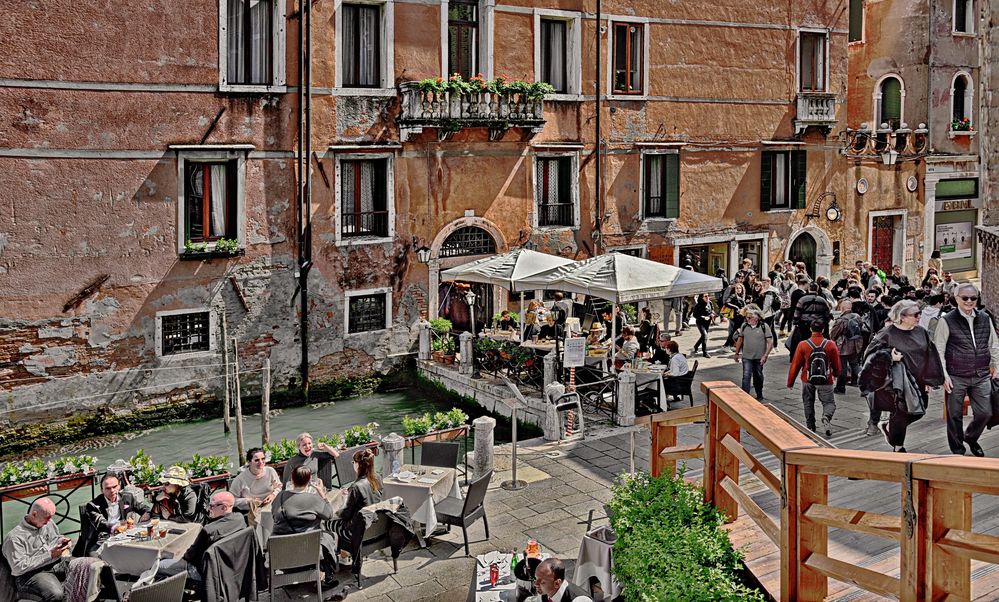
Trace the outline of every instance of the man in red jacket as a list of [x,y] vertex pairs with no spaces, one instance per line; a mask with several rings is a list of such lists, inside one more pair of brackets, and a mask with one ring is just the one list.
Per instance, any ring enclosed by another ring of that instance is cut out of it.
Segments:
[[802,397],[807,427],[814,432],[816,431],[815,410],[814,403],[817,394],[822,406],[823,415],[821,420],[824,436],[831,436],[831,421],[836,408],[833,389],[836,378],[841,373],[841,362],[838,348],[834,342],[823,337],[824,323],[818,319],[810,324],[811,337],[800,342],[794,351],[787,379],[787,387],[792,388],[799,372],[801,373]]

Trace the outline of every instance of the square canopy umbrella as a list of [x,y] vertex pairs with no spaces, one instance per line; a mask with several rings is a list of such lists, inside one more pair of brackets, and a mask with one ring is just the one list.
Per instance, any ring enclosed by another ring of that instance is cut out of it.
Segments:
[[[502,286],[512,292],[520,292],[521,314],[523,314],[524,291],[535,287],[521,285],[522,280],[540,273],[547,273],[559,267],[576,263],[570,259],[526,249],[516,249],[511,251],[482,259],[442,271],[441,279],[447,281],[457,280]],[[523,315],[521,315],[520,326],[523,339]]]

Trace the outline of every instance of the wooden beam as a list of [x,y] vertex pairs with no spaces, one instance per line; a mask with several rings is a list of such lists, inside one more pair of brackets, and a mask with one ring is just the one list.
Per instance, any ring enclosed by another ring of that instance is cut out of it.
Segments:
[[651,442],[650,469],[653,476],[657,477],[662,475],[664,472],[671,476],[675,475],[676,469],[676,462],[665,459],[660,452],[663,448],[667,448],[676,445],[677,441],[677,428],[674,426],[665,426],[658,424],[652,424]]
[[975,532],[957,529],[949,529],[941,539],[937,541],[937,545],[943,548],[950,553],[966,558],[999,565],[999,537]]
[[852,564],[830,558],[823,554],[813,553],[804,561],[805,565],[827,577],[851,584],[876,594],[897,599],[899,595],[899,580],[895,578]]
[[747,467],[753,475],[760,479],[773,493],[780,495],[780,483],[778,478],[769,470],[739,442],[728,436],[726,436],[721,443]]
[[804,514],[804,517],[813,522],[827,527],[868,534],[889,539],[899,539],[901,528],[901,521],[900,517],[820,504],[812,504]]
[[[655,423],[667,425],[673,425],[703,423],[705,420],[705,410],[703,406],[695,406],[693,407],[668,411],[650,415],[642,418]],[[636,424],[638,423],[638,419],[636,419]]]
[[939,489],[930,487],[927,496],[929,521],[927,531],[922,534],[928,541],[927,570],[931,579],[931,591],[927,592],[931,599],[941,599],[946,593],[962,599],[971,599],[971,590],[970,558],[955,554],[937,544],[948,532],[955,529],[961,531],[971,531],[972,523],[972,494],[968,492],[961,492]]
[[702,389],[709,395],[709,403],[716,405],[720,414],[728,416],[755,439],[775,455],[779,455],[783,449],[817,447],[814,442],[751,396],[729,382],[723,383],[710,382],[702,384]]
[[721,487],[733,497],[742,508],[753,520],[774,544],[779,546],[780,534],[780,528],[760,507],[748,494],[746,494],[736,482],[726,476],[721,483]]
[[704,445],[700,443],[695,445],[683,446],[677,446],[667,447],[661,450],[659,454],[662,458],[670,460],[691,459],[703,459],[704,455]]
[[822,573],[807,565],[806,560],[813,554],[828,555],[828,528],[803,519],[804,513],[814,504],[828,504],[828,478],[822,475],[798,473],[796,491],[788,491],[788,495],[796,495],[798,513],[791,519],[797,522],[797,561],[801,564],[798,573],[798,602],[820,602],[828,596],[828,579]]
[[798,466],[802,473],[846,477],[855,479],[900,482],[906,478],[906,464],[911,463],[915,466],[920,462],[934,456],[919,454],[901,454],[889,452],[821,448],[788,451],[785,455],[785,462]]

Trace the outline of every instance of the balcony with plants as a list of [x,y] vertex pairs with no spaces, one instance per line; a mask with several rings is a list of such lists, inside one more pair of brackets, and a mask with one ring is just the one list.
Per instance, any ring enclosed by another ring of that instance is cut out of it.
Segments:
[[541,132],[545,124],[544,109],[544,97],[556,91],[548,83],[507,80],[503,75],[488,81],[479,74],[465,81],[458,73],[447,79],[435,78],[401,83],[402,109],[398,121],[403,141],[427,128],[436,128],[440,140],[448,140],[458,131],[468,128],[488,128],[490,140],[497,140],[510,128],[523,128],[529,131],[531,136]]
[[975,136],[977,133],[973,128],[970,118],[965,117],[963,118],[956,118],[951,121],[948,137],[952,139],[963,136],[967,137],[969,139]]

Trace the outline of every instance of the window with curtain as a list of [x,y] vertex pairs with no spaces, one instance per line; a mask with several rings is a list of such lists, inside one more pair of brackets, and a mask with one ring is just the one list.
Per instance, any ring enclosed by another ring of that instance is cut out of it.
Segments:
[[193,242],[208,242],[223,238],[235,239],[236,194],[232,179],[235,172],[235,166],[227,162],[202,162],[186,161],[185,166],[185,240]]
[[271,85],[273,78],[273,32],[274,0],[227,0],[227,36],[226,45],[227,67],[227,80],[229,84],[244,85]]
[[615,23],[613,27],[613,91],[617,94],[643,94],[643,68],[644,64],[643,55],[643,25],[634,23]]
[[800,88],[802,92],[823,92],[826,88],[825,82],[826,62],[826,43],[827,37],[825,33],[801,32],[799,39],[799,60]]
[[644,207],[644,217],[679,218],[680,191],[679,182],[679,154],[649,154],[645,156]]
[[849,22],[848,41],[851,42],[863,41],[863,33],[864,5],[863,0],[850,0],[849,7]]
[[761,211],[767,211],[777,209],[801,209],[806,207],[806,182],[807,168],[806,151],[763,151],[761,159]]
[[966,105],[971,105],[968,101],[968,80],[963,76],[959,76],[954,79],[952,98],[952,121],[961,121],[967,117],[970,118],[970,114],[966,109]]
[[570,157],[548,157],[537,159],[536,168],[536,192],[538,216],[538,225],[542,227],[551,226],[562,226],[571,227],[575,226],[575,215],[572,191],[572,161]]
[[901,94],[901,83],[899,79],[891,77],[882,81],[880,89],[881,93],[879,108],[878,128],[883,123],[887,123],[891,129],[896,129],[900,126],[901,120],[902,105]]
[[953,28],[955,32],[969,33],[973,33],[974,29],[972,18],[974,14],[973,5],[973,0],[954,0],[954,21]]
[[342,160],[340,164],[341,190],[341,236],[346,237],[368,236],[387,237],[389,230],[389,214],[387,202],[387,158],[374,160]]
[[344,87],[365,88],[381,87],[381,6],[364,4],[343,4],[341,9],[343,30],[342,43],[342,82]]
[[479,63],[478,59],[479,9],[477,0],[451,0],[448,5],[448,75],[458,73],[466,80],[476,75]]
[[568,24],[565,20],[540,19],[540,50],[541,68],[540,81],[548,83],[554,87],[557,93],[564,93],[568,92],[567,69],[567,36]]

